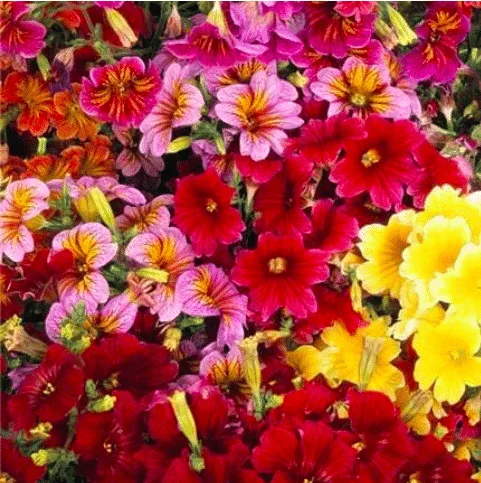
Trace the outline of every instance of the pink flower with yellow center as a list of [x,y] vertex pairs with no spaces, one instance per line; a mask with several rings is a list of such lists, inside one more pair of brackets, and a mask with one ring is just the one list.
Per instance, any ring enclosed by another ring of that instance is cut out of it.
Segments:
[[99,270],[114,258],[118,247],[113,241],[110,231],[98,223],[83,223],[72,229],[63,231],[57,234],[52,241],[52,247],[54,251],[68,250],[72,253],[74,260],[74,269],[63,276],[58,282],[58,289],[61,297],[66,299],[83,300],[87,302],[100,303],[107,302],[109,295],[109,287],[107,281]]
[[176,318],[182,310],[182,303],[178,293],[175,289],[177,280],[182,273],[193,266],[194,256],[191,248],[187,242],[185,236],[176,228],[171,227],[163,229],[159,229],[155,233],[145,233],[138,235],[131,240],[125,251],[125,255],[141,267],[155,269],[165,276],[166,282],[158,282],[152,279],[134,280],[131,286],[132,297],[141,303],[150,307],[152,313],[156,313],[162,322],[168,322]]
[[139,147],[141,153],[149,153],[155,156],[162,156],[166,151],[172,139],[173,129],[193,125],[201,118],[201,112],[204,102],[201,92],[196,87],[189,83],[189,69],[174,63],[167,68],[163,81],[163,86],[156,103],[152,110],[141,123],[140,128],[143,134]]
[[215,106],[215,112],[221,120],[237,129],[240,133],[240,153],[255,160],[261,160],[267,157],[271,148],[278,154],[282,154],[284,147],[283,143],[287,136],[284,131],[297,128],[303,124],[302,118],[298,117],[301,111],[301,106],[294,102],[298,96],[295,87],[273,75],[269,76],[265,71],[258,71],[252,76],[249,85],[241,84],[232,85],[221,89],[217,92],[217,97],[220,102]]
[[8,185],[4,193],[4,198],[0,204],[0,260],[2,252],[11,260],[15,262],[19,262],[23,260],[24,254],[34,251],[34,241],[28,226],[34,223],[33,219],[48,207],[47,199],[50,193],[48,187],[42,182],[37,179],[27,179],[13,182]]
[[372,114],[377,114],[383,117],[398,119],[409,118],[411,110],[410,100],[404,92],[390,85],[391,81],[388,69],[381,65],[367,65],[358,58],[350,57],[345,62],[341,70],[336,68],[330,67],[321,70],[318,74],[318,82],[311,83],[311,90],[316,96],[329,102],[328,116],[332,116],[341,112],[351,112],[361,117],[366,117]]
[[217,336],[217,343],[219,347],[227,345],[232,347],[236,341],[241,340],[244,336],[244,328],[246,321],[247,304],[248,300],[246,296],[240,294],[224,272],[223,270],[212,264],[198,266],[183,273],[178,279],[176,289],[182,302],[183,312],[189,315],[205,317],[220,316],[220,324]]
[[150,111],[155,102],[155,98],[160,88],[160,79],[156,69],[152,64],[146,68],[144,63],[139,57],[124,57],[113,65],[94,68],[90,70],[90,79],[83,78],[80,96],[80,105],[86,113],[105,122],[111,122],[123,126],[130,126],[137,127],[145,116],[146,112]]

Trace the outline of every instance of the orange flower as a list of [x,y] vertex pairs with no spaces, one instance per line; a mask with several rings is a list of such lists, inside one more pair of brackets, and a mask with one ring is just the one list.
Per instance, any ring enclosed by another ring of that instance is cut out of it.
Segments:
[[61,152],[61,156],[64,163],[72,162],[74,159],[77,164],[77,176],[84,176],[99,177],[108,176],[115,177],[115,161],[110,149],[111,143],[107,136],[100,135],[93,138],[92,141],[88,142],[83,146],[71,146],[65,149]]
[[41,136],[47,131],[53,110],[52,96],[46,83],[40,77],[18,72],[12,72],[7,76],[2,93],[3,100],[8,104],[18,104],[20,108],[20,113],[17,119],[17,128],[21,131],[28,131],[34,136]]
[[27,160],[25,164],[27,168],[25,172],[23,173],[22,178],[37,178],[44,182],[50,181],[56,179],[63,179],[69,173],[72,177],[76,177],[78,170],[78,160],[74,158],[67,158],[60,161],[58,157],[53,155],[39,155]]
[[58,138],[62,140],[77,138],[84,141],[88,138],[93,138],[99,130],[99,126],[98,122],[83,112],[79,104],[79,93],[81,89],[81,85],[77,83],[73,83],[71,91],[62,91],[54,94],[53,101],[55,110],[53,119],[57,132]]

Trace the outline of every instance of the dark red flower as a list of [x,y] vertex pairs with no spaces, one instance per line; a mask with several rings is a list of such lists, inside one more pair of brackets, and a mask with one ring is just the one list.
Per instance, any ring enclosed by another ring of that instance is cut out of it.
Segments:
[[322,199],[317,201],[312,208],[311,217],[312,225],[312,229],[311,233],[305,236],[306,246],[320,249],[329,253],[339,253],[350,249],[353,245],[353,241],[357,236],[359,228],[357,220],[348,214],[342,206],[336,206],[333,200],[329,199]]
[[303,210],[305,202],[302,196],[303,189],[310,176],[310,170],[296,161],[287,160],[281,172],[277,174],[269,181],[259,187],[254,198],[254,210],[258,216],[255,221],[255,228],[260,232],[270,231],[282,235],[290,235],[298,233],[306,233],[311,231],[311,223],[308,216]]
[[317,304],[311,286],[325,280],[329,273],[325,260],[325,254],[319,250],[308,250],[304,247],[301,237],[297,235],[287,236],[276,236],[268,232],[259,237],[257,248],[251,251],[243,250],[238,253],[236,265],[232,272],[232,278],[235,283],[250,288],[250,309],[259,311],[264,320],[281,307],[285,308],[298,317],[306,317],[308,312],[316,312]]
[[342,114],[330,117],[326,120],[312,119],[306,124],[300,128],[300,137],[289,139],[284,153],[286,157],[295,159],[305,164],[314,163],[318,165],[331,166],[337,159],[346,141],[354,141],[365,138],[366,134],[362,120],[357,118],[347,118]]
[[305,481],[316,483],[348,483],[354,480],[353,468],[356,457],[356,451],[338,438],[333,430],[323,422],[306,421],[293,428],[279,426],[269,427],[261,437],[261,444],[253,450],[252,464],[259,473],[273,476],[270,481],[282,483],[295,483]]
[[265,183],[269,180],[282,169],[282,161],[274,159],[267,159],[259,161],[254,161],[249,156],[233,155],[236,166],[243,178],[251,181],[256,184],[260,184]]
[[112,481],[125,483],[141,481],[142,469],[140,464],[135,458],[136,451],[140,448],[142,441],[140,420],[141,408],[127,391],[116,391],[112,394],[117,398],[113,410],[99,413],[85,413],[79,416],[76,428],[76,436],[71,449],[80,457],[79,471],[93,481],[107,483]]
[[55,344],[50,346],[44,358],[39,367],[29,373],[23,380],[16,394],[9,399],[8,407],[10,415],[16,427],[20,429],[30,429],[40,422],[49,422],[53,423],[62,420],[66,415],[77,403],[83,394],[85,377],[78,360],[75,356],[62,346]]
[[184,233],[190,237],[194,251],[199,255],[212,255],[219,244],[230,244],[241,240],[241,233],[245,227],[238,210],[231,206],[235,190],[224,184],[212,167],[200,175],[189,175],[179,181],[175,197],[175,211],[174,222]]
[[0,265],[0,320],[3,321],[8,319],[14,315],[20,315],[23,311],[23,306],[19,299],[19,295],[12,286],[14,285],[14,278],[18,276],[18,272],[11,268],[5,265]]
[[11,440],[1,438],[0,441],[0,453],[1,481],[5,481],[7,483],[13,482],[18,483],[34,483],[40,481],[43,477],[46,471],[46,466],[37,466],[33,463],[31,458],[22,455]]
[[377,116],[370,116],[365,122],[367,137],[361,140],[345,142],[345,157],[336,163],[329,178],[338,185],[336,191],[340,197],[352,197],[364,192],[369,193],[374,204],[381,209],[389,210],[393,205],[396,209],[400,204],[404,193],[403,187],[409,183],[416,176],[416,168],[413,162],[411,154],[418,146],[423,139],[412,122],[405,120],[391,122]]
[[103,384],[106,390],[117,389],[127,390],[139,395],[161,388],[176,377],[178,372],[178,363],[172,359],[168,350],[156,344],[141,343],[135,336],[128,334],[116,334],[89,347],[82,355],[85,363],[85,371],[88,377]]

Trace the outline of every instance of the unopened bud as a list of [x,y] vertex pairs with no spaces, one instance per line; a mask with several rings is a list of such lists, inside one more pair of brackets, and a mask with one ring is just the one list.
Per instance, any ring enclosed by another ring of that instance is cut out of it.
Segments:
[[167,21],[166,26],[164,32],[164,36],[170,39],[179,37],[182,33],[182,23],[181,18],[176,5],[174,4],[170,15]]
[[104,10],[106,14],[107,20],[112,29],[115,33],[119,39],[123,47],[130,48],[136,43],[138,39],[136,35],[127,21],[122,14],[118,11],[111,8],[105,8]]

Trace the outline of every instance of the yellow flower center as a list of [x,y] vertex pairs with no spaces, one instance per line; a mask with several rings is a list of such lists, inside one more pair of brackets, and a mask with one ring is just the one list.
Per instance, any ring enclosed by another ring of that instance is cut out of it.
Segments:
[[381,159],[381,157],[379,153],[376,149],[372,148],[365,152],[362,156],[361,161],[364,166],[366,167],[370,167],[374,164],[378,163]]
[[464,355],[464,351],[454,350],[449,353],[451,354],[449,354],[452,360],[455,361],[459,359]]
[[419,479],[420,474],[418,473],[420,472],[413,473],[415,474],[410,475],[409,479],[409,483],[421,483]]
[[363,107],[367,104],[368,100],[366,96],[363,94],[356,92],[355,92],[351,94],[350,100],[353,105],[357,107]]
[[287,267],[287,260],[284,258],[280,257],[276,257],[271,259],[268,261],[268,266],[269,272],[276,274],[280,274],[286,271]]
[[42,392],[43,394],[48,395],[52,394],[55,390],[55,387],[49,382],[48,382],[45,387],[43,391]]
[[355,443],[352,446],[352,448],[359,452],[363,450],[366,446],[364,442],[360,441]]
[[0,475],[0,483],[14,483],[17,481],[7,473],[6,472],[2,472]]
[[104,442],[103,446],[106,452],[108,453],[112,453],[113,449],[113,445],[111,443],[105,442]]
[[218,207],[217,203],[212,199],[210,198],[208,198],[205,205],[205,208],[207,212],[212,213],[216,211]]

